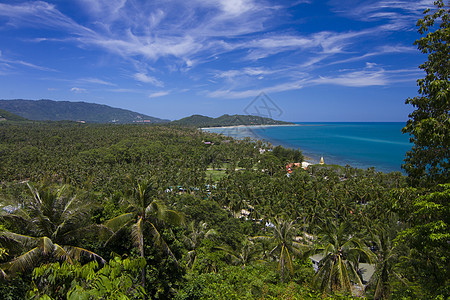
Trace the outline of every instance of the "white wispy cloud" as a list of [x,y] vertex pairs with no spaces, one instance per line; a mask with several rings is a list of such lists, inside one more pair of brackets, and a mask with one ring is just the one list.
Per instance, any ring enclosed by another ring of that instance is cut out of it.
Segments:
[[87,93],[87,90],[83,88],[75,87],[73,87],[69,90],[76,93]]
[[334,77],[320,77],[317,79],[310,82],[320,84],[330,84],[343,86],[354,87],[380,86],[389,84],[385,77],[384,71],[377,71],[373,72],[365,70],[367,71],[358,71],[352,72]]
[[34,1],[32,2],[25,2],[13,5],[11,4],[0,3],[0,16],[6,17],[9,19],[7,25],[15,27],[28,26],[26,27],[55,28],[67,30],[69,32],[83,36],[89,34],[93,34],[94,32],[88,28],[80,25],[62,13],[52,4],[42,1]]
[[57,72],[57,70],[50,68],[42,66],[37,65],[32,63],[21,60],[17,60],[9,58],[7,58],[1,55],[1,51],[0,54],[0,63],[2,64],[6,64],[10,66],[12,65],[19,66],[23,66],[34,69],[44,71],[53,72]]
[[240,70],[235,69],[223,71],[218,71],[215,75],[215,77],[220,78],[232,78],[242,76],[256,76],[258,77],[275,73],[276,71],[261,67],[246,67]]
[[165,96],[171,93],[168,91],[158,91],[160,92],[155,92],[148,95],[149,98],[155,98]]
[[78,81],[86,83],[90,83],[104,85],[110,86],[114,86],[116,85],[112,83],[98,78],[82,78],[78,80]]
[[304,79],[299,81],[295,81],[282,83],[274,85],[267,86],[263,88],[256,89],[236,90],[225,90],[223,89],[214,91],[210,91],[206,93],[207,96],[215,98],[219,98],[236,99],[254,97],[261,93],[263,91],[267,93],[271,93],[287,91],[296,90],[303,88],[305,83]]
[[164,86],[163,82],[159,81],[159,80],[152,76],[150,76],[144,73],[135,73],[133,77],[137,80],[144,83],[149,83],[156,86],[160,87]]
[[307,87],[321,85],[335,85],[356,88],[374,86],[386,86],[390,84],[402,82],[411,82],[420,75],[420,70],[416,69],[408,69],[386,70],[375,63],[370,62],[366,62],[365,67],[360,69],[339,70],[336,74],[320,75],[314,78],[304,73],[297,74],[302,79],[294,80],[293,78],[284,80],[284,82],[275,84],[267,84],[267,81],[261,88],[243,89],[232,88],[224,89],[220,89],[213,91],[208,91],[206,95],[214,98],[233,99],[255,97],[262,91],[270,93],[289,91],[301,89]]
[[351,17],[355,19],[370,22],[385,20],[390,22],[381,27],[387,30],[405,30],[415,26],[415,22],[425,9],[433,7],[433,0],[418,0],[414,1],[408,0],[375,0],[353,1],[332,0],[330,3],[334,6],[335,11],[343,15]]

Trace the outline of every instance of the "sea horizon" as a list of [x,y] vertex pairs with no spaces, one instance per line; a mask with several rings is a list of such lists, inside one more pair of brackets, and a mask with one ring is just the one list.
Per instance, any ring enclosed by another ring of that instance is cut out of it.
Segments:
[[404,172],[401,168],[406,152],[412,148],[408,135],[402,134],[401,130],[407,122],[292,122],[297,125],[288,126],[284,125],[280,126],[275,125],[269,126],[250,126],[207,128],[203,128],[203,130],[222,134],[236,138],[248,137],[267,141],[276,146],[280,145],[289,148],[300,149],[303,153],[307,162],[318,163],[322,155],[326,164],[349,165],[356,168],[366,169],[372,167],[379,171],[387,173],[397,171]]

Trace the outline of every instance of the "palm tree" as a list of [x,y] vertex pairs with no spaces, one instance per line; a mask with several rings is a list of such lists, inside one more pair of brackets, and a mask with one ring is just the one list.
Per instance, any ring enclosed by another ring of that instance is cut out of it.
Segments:
[[293,255],[302,256],[302,252],[309,247],[294,240],[297,232],[297,228],[295,226],[295,221],[287,221],[280,219],[275,219],[274,222],[273,227],[271,227],[272,232],[272,236],[257,236],[250,239],[263,240],[269,240],[273,243],[274,247],[270,252],[270,255],[278,255],[278,269],[281,273],[281,281],[285,280],[284,279],[286,265],[292,275],[293,273]]
[[328,221],[321,228],[321,234],[320,239],[322,246],[315,250],[316,253],[321,253],[323,256],[319,263],[319,268],[312,281],[313,285],[323,291],[344,291],[351,292],[352,283],[357,283],[362,289],[363,285],[358,270],[359,260],[364,257],[369,263],[373,262],[374,255],[361,240],[349,232],[350,224],[343,222],[338,227],[334,222]]
[[393,242],[399,229],[399,226],[397,222],[398,218],[393,217],[388,220],[386,224],[379,224],[375,226],[372,234],[373,240],[376,246],[376,266],[375,271],[369,283],[369,287],[374,287],[374,299],[388,299],[390,295],[391,283],[394,278],[398,278],[401,282],[402,280],[401,276],[395,271],[394,265],[400,260],[400,252]]
[[[173,210],[168,209],[160,202],[154,199],[155,192],[150,180],[146,179],[136,183],[132,191],[130,197],[123,198],[123,203],[127,205],[126,211],[128,212],[120,215],[106,222],[106,227],[110,228],[114,233],[108,240],[105,245],[120,236],[122,232],[131,225],[131,238],[134,244],[138,249],[141,257],[145,257],[144,250],[145,238],[151,236],[153,240],[153,243],[173,258],[176,264],[178,263],[174,255],[162,237],[158,228],[160,226],[167,222],[176,225],[184,224],[184,217],[179,213]],[[145,286],[145,266],[142,270],[142,285]]]
[[249,263],[261,261],[260,258],[261,249],[258,249],[254,243],[250,239],[245,239],[242,244],[238,251],[233,250],[230,246],[226,245],[218,247],[215,247],[215,249],[222,251],[228,255],[231,259],[233,265],[241,265],[244,269]]
[[192,268],[194,264],[197,257],[197,249],[200,245],[203,239],[206,239],[213,236],[218,233],[213,229],[206,230],[208,226],[206,222],[199,222],[196,227],[194,220],[188,224],[188,234],[184,236],[184,242],[187,248],[190,249],[187,255],[187,267]]
[[12,201],[10,212],[2,212],[1,218],[15,227],[17,232],[5,231],[0,232],[2,246],[9,247],[14,253],[18,246],[29,251],[20,254],[3,266],[10,272],[22,271],[33,267],[42,261],[48,261],[54,259],[63,259],[72,264],[72,259],[78,260],[83,256],[98,260],[102,263],[106,262],[100,256],[88,250],[69,244],[74,241],[77,237],[82,236],[93,229],[103,229],[91,224],[89,215],[92,205],[67,192],[67,185],[56,189],[43,185],[36,188],[27,183],[32,196],[23,203]]

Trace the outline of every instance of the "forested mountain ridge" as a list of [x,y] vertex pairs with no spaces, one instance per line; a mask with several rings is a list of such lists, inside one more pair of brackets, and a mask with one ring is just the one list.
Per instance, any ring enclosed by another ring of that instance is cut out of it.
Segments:
[[199,115],[195,115],[171,122],[173,124],[185,126],[206,127],[238,126],[247,125],[287,125],[294,124],[287,122],[274,120],[274,119],[259,116],[249,115],[231,115],[225,114],[221,116],[216,118]]
[[128,123],[160,123],[169,122],[169,120],[165,120],[131,111],[99,104],[83,102],[58,101],[48,100],[30,100],[16,99],[14,100],[0,100],[0,108],[24,118],[31,120],[42,121],[46,120],[53,121],[69,120],[74,121],[82,121],[90,123],[117,123],[121,124]]

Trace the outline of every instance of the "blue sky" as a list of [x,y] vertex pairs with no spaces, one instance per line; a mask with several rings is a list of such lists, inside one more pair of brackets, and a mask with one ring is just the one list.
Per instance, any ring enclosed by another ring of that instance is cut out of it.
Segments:
[[128,109],[160,118],[177,119],[194,114],[201,114],[215,117],[224,114],[242,114],[260,93],[264,92],[279,110],[275,118],[290,121],[405,121],[412,108],[404,104],[406,98],[417,95],[416,80],[424,75],[417,66],[427,59],[412,44],[419,37],[415,24],[425,8],[432,6],[432,0],[304,0],[294,1],[236,0],[92,0],[16,1],[0,0],[0,99],[45,99],[92,102]]

